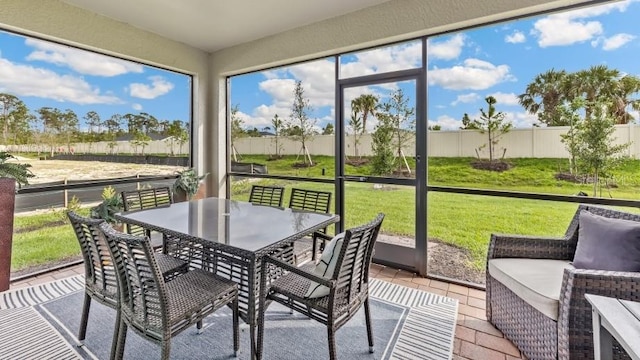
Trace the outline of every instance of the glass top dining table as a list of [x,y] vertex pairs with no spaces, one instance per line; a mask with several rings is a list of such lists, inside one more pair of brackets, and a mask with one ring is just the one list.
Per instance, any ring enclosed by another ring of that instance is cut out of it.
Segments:
[[148,229],[180,236],[191,237],[254,254],[259,254],[273,247],[277,247],[284,242],[295,240],[338,221],[339,217],[335,215],[259,205],[255,205],[251,203],[211,197],[205,199],[176,203],[170,205],[139,211],[118,214],[115,218],[126,223],[138,225]]
[[203,199],[177,203],[155,208],[116,214],[114,218],[125,223],[140,226],[163,234],[163,252],[189,262],[191,267],[201,268],[238,283],[239,289],[239,305],[241,318],[250,326],[252,358],[256,355],[257,308],[259,300],[261,259],[267,254],[284,260],[293,261],[293,242],[339,221],[339,215],[319,213],[253,204],[246,202],[211,197]]

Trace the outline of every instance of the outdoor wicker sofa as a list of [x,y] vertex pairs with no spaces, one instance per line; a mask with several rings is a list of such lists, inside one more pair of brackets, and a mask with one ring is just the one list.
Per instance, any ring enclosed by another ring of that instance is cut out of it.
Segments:
[[[492,235],[488,253],[486,277],[486,314],[488,319],[530,359],[594,359],[592,332],[592,309],[583,295],[587,293],[635,301],[640,300],[640,273],[581,269],[577,269],[572,265],[578,241],[579,216],[582,210],[608,218],[632,220],[640,222],[640,215],[633,214],[594,206],[580,205],[577,210],[563,238],[542,238],[508,235]],[[624,359],[629,357],[615,344],[614,358]]]

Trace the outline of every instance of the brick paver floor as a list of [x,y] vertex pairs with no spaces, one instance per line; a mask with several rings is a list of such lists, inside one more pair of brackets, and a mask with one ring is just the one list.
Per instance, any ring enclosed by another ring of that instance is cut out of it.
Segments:
[[[370,275],[375,278],[384,280],[404,286],[415,288],[458,299],[459,305],[453,360],[460,360],[468,359],[477,360],[505,360],[526,359],[510,341],[504,338],[503,334],[486,320],[485,311],[485,291],[469,288],[459,285],[420,277],[413,273],[379,265],[373,264],[370,270]],[[30,286],[78,274],[84,274],[83,264],[19,281],[11,284],[11,289]]]

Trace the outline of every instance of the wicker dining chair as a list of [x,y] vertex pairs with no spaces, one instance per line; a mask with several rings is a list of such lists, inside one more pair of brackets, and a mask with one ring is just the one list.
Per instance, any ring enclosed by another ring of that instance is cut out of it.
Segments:
[[[594,359],[594,349],[592,319],[592,308],[583,295],[587,293],[640,302],[640,272],[576,269],[572,265],[578,242],[580,215],[583,211],[608,218],[623,219],[640,222],[640,215],[589,205],[579,205],[563,238],[547,238],[517,235],[492,235],[488,252],[486,278],[486,314],[488,321],[492,323],[530,359]],[[511,281],[506,281],[505,274],[513,280],[523,277],[521,273],[528,271],[543,287],[544,301],[555,305],[542,307],[540,301],[531,302],[541,297],[532,297],[530,292],[523,292],[524,286],[514,287]],[[614,346],[614,359],[625,359],[629,358],[619,346]],[[544,274],[550,274],[552,278],[546,279]],[[549,308],[555,310],[549,315]],[[511,268],[512,274],[506,273]]]
[[[173,203],[170,187],[154,187],[156,188],[151,188],[127,191],[121,192],[121,195],[123,203],[123,208],[124,212],[148,209],[164,206],[168,206]],[[151,238],[154,247],[161,246],[152,235],[151,231],[139,226],[131,224],[126,224],[126,229],[129,234],[140,236],[147,236]]]
[[[89,313],[92,299],[104,305],[117,310],[119,305],[117,281],[116,272],[106,239],[99,228],[100,224],[105,223],[104,219],[94,219],[81,216],[70,210],[67,214],[79,242],[85,269],[85,294],[78,339],[81,343],[85,339]],[[163,276],[168,280],[188,270],[188,263],[167,255],[156,254],[156,261]]]
[[234,357],[239,349],[239,328],[238,287],[235,282],[221,278],[214,274],[200,269],[193,269],[167,282],[163,279],[153,250],[147,237],[141,237],[119,232],[106,223],[102,223],[99,228],[104,232],[112,256],[115,262],[120,302],[119,321],[117,328],[117,339],[114,359],[123,359],[127,331],[130,326],[139,336],[161,345],[161,359],[169,360],[172,338],[196,323],[199,333],[202,328],[202,319],[228,304],[232,309]]
[[253,204],[259,205],[263,205],[275,207],[280,207],[282,206],[284,191],[284,187],[280,186],[274,186],[252,185],[252,186],[249,198],[249,202]]
[[[369,269],[375,243],[385,214],[379,214],[371,223],[345,231],[342,246],[338,249],[336,266],[333,272],[326,277],[317,276],[313,271],[315,264],[311,263],[298,267],[269,256],[263,258],[263,269],[261,273],[261,289],[258,332],[258,358],[261,358],[263,349],[265,312],[271,301],[279,303],[327,326],[330,359],[336,359],[335,332],[356,314],[360,307],[364,305],[369,351],[373,352],[373,338],[369,305]],[[329,295],[316,298],[306,298],[307,292],[314,283],[329,287]],[[277,279],[270,281],[267,274],[285,273]]]
[[[323,191],[312,190],[296,188],[292,188],[291,195],[289,201],[289,208],[300,210],[322,213],[329,213],[330,209],[332,193]],[[297,265],[299,263],[299,259],[310,252],[312,261],[316,259],[316,254],[318,250],[317,245],[318,238],[321,242],[321,249],[324,244],[327,237],[318,236],[314,237],[305,237],[293,243],[294,260]],[[326,234],[326,228],[318,231],[323,234]]]

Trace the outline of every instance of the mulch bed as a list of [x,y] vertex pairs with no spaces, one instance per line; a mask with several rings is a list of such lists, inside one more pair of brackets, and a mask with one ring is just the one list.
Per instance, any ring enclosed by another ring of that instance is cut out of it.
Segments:
[[483,170],[502,172],[510,169],[512,166],[511,164],[505,161],[499,160],[495,160],[491,161],[482,159],[481,161],[477,159],[471,162],[471,166],[476,169]]

